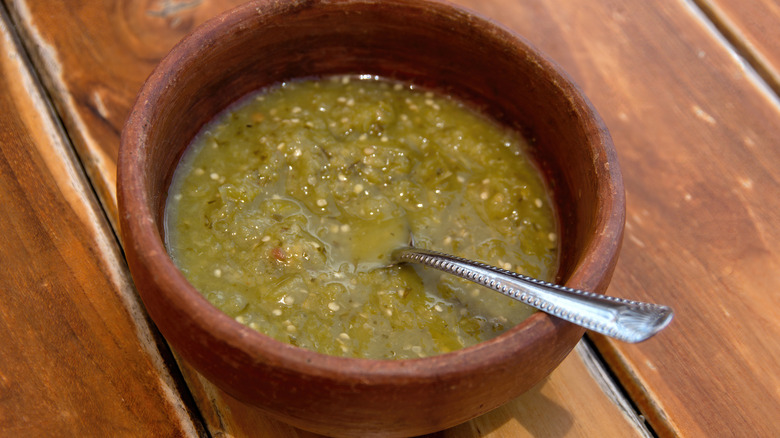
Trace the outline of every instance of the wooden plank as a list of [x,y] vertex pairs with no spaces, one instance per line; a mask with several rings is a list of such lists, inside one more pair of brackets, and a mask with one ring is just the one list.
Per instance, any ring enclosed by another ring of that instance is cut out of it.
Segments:
[[[601,362],[595,357],[586,342],[580,342],[575,349],[576,354],[571,355],[545,380],[529,391],[504,406],[474,420],[441,433],[442,438],[462,438],[487,436],[498,438],[533,437],[587,437],[595,435],[605,437],[652,436],[633,409],[624,399],[618,388],[611,385],[611,380],[607,375],[599,375],[604,372]],[[612,400],[613,404],[589,402],[605,396]],[[558,400],[579,400],[577,405],[561,405]],[[581,376],[589,372],[594,379],[581,380]],[[555,382],[567,382],[561,386]]]
[[11,34],[7,17],[0,7],[0,201],[4,210],[0,218],[0,292],[0,436],[197,436],[201,427],[194,422],[158,349],[159,340],[153,332],[135,294],[120,249],[69,144],[63,142],[63,131],[53,120],[51,110]]
[[[626,237],[610,294],[670,304],[677,312],[676,319],[664,333],[641,345],[627,345],[593,337],[656,432],[662,435],[699,436],[780,436],[780,424],[771,419],[780,418],[780,323],[775,316],[780,303],[780,227],[780,174],[776,168],[780,160],[780,124],[777,97],[746,70],[738,57],[687,2],[650,2],[626,0],[594,3],[540,1],[515,3],[469,1],[471,6],[498,19],[527,36],[564,66],[584,89],[607,122],[617,146],[627,188],[628,210]],[[734,9],[743,2],[733,2]]]
[[[780,326],[761,310],[777,308],[778,267],[778,159],[778,108],[775,96],[767,93],[688,2],[624,0],[583,3],[574,1],[532,0],[523,2],[463,0],[459,1],[523,34],[559,62],[582,86],[606,120],[617,145],[628,192],[628,223],[624,248],[610,293],[672,304],[678,315],[670,328],[655,339],[634,347],[595,338],[600,348],[658,433],[701,436],[752,433],[777,436],[779,426],[765,419],[778,418],[778,374],[773,364],[780,363]],[[119,129],[136,90],[159,56],[185,31],[209,15],[238,2],[126,2],[119,6],[94,2],[67,9],[61,2],[10,0],[9,5],[84,162],[112,217],[114,162]],[[554,401],[567,410],[579,403],[601,403],[578,397]],[[199,403],[207,418],[210,401],[206,396]],[[229,419],[228,404],[216,404],[222,415]],[[150,11],[168,11],[164,19]],[[198,381],[190,379],[197,397]]]
[[116,165],[121,129],[137,93],[144,81],[161,57],[196,25],[219,12],[239,4],[241,0],[218,1],[184,0],[156,0],[87,2],[76,7],[70,2],[50,1],[7,0],[10,13],[52,98],[97,194],[112,224],[116,227]]
[[748,62],[776,93],[780,93],[780,47],[777,43],[780,38],[780,4],[775,1],[767,0],[753,0],[740,2],[721,0],[694,0],[694,2],[744,59]]
[[[498,408],[473,420],[430,436],[444,438],[467,438],[478,437],[501,438],[562,437],[590,437],[596,431],[602,437],[651,437],[650,433],[616,387],[612,386],[600,363],[584,343],[579,343],[575,350],[549,377],[521,396]],[[296,429],[257,413],[254,409],[242,403],[210,384],[189,367],[184,367],[188,382],[199,382],[193,385],[196,400],[208,400],[214,408],[204,409],[204,415],[213,435],[252,436],[258,431],[264,431],[266,435],[278,438],[312,438],[321,436]]]
[[[137,90],[160,56],[193,26],[222,9],[239,2],[175,2],[125,2],[122,7],[90,2],[75,10],[57,1],[11,1],[9,6],[46,84],[99,194],[110,216],[116,216],[115,197],[113,191],[118,134]],[[601,391],[599,384],[587,370],[582,357],[575,355],[569,361],[568,372],[551,377],[544,386],[549,395],[529,399],[543,401],[545,407],[557,406],[555,418],[572,426],[567,436],[585,436],[588,429],[613,431],[615,436],[642,435],[643,428],[624,414],[622,407]],[[222,393],[182,363],[185,376],[210,430],[215,434],[250,434],[261,431],[270,436],[292,436],[305,433],[261,416]],[[506,420],[500,436],[515,435],[523,430],[559,432],[561,428],[550,423],[549,416],[525,415],[522,424]],[[457,436],[480,436],[479,422],[496,423],[498,418],[511,418],[524,402],[520,400],[515,408],[507,408],[474,423],[471,429],[461,429]],[[589,414],[595,410],[604,414],[599,418]],[[588,425],[585,431],[573,425]],[[64,23],[80,23],[75,27]]]

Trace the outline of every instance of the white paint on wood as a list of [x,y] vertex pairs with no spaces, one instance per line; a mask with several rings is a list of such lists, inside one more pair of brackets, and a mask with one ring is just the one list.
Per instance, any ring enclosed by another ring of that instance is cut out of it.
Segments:
[[64,114],[73,125],[69,131],[83,138],[74,138],[74,141],[81,141],[84,145],[83,149],[86,155],[81,157],[84,162],[88,163],[86,167],[93,167],[99,170],[91,177],[103,179],[102,185],[108,192],[110,199],[102,201],[116,206],[116,176],[114,159],[106,154],[95,139],[90,134],[91,130],[82,118],[70,91],[67,87],[67,82],[63,74],[62,65],[57,56],[57,49],[49,44],[46,40],[37,30],[34,17],[24,1],[14,2],[14,9],[25,26],[26,35],[35,47],[37,52],[37,56],[44,65],[43,72],[49,76],[48,85],[54,88],[54,92],[62,102]]
[[646,438],[650,438],[653,436],[646,426],[643,420],[620,390],[620,389],[606,370],[605,365],[601,362],[588,344],[583,340],[578,343],[574,350],[579,354],[586,368],[607,397],[615,404],[628,422],[634,424],[636,431]]
[[[10,82],[21,84],[23,87],[10,87],[14,101],[19,103],[20,114],[33,137],[34,144],[47,169],[58,183],[58,187],[64,198],[86,230],[90,234],[104,264],[103,268],[134,324],[138,341],[146,353],[157,374],[159,388],[178,416],[178,423],[189,436],[198,436],[197,431],[182,400],[176,390],[176,386],[156,346],[155,340],[121,254],[105,217],[88,187],[88,182],[81,169],[60,125],[55,120],[52,107],[43,97],[39,85],[31,74],[26,59],[18,50],[19,44],[10,33],[5,18],[0,23],[1,44],[9,50],[0,59],[2,70]],[[33,111],[24,111],[31,106]]]

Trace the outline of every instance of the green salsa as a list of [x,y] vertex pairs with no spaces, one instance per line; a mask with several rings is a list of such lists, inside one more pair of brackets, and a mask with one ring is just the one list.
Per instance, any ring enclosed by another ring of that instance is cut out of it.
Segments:
[[211,303],[241,323],[284,342],[331,355],[397,359],[422,357],[456,350],[496,336],[528,317],[534,311],[521,303],[464,280],[418,266],[391,264],[390,253],[414,237],[415,245],[474,259],[549,281],[557,269],[557,226],[552,205],[541,177],[525,153],[526,143],[516,132],[505,129],[453,99],[418,87],[365,75],[286,82],[245,98],[205,127],[185,153],[173,177],[166,206],[166,243],[170,255],[186,277]]

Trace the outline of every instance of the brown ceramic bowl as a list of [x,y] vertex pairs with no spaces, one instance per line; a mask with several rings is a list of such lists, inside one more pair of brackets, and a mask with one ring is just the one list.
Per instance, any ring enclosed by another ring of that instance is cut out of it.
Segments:
[[623,186],[611,138],[595,110],[564,72],[522,38],[495,23],[447,4],[431,1],[375,0],[315,1],[264,1],[251,2],[206,23],[176,46],[147,80],[124,128],[118,166],[118,187],[121,233],[133,278],[148,312],[171,346],[205,377],[236,398],[297,427],[325,434],[355,436],[406,436],[426,433],[453,426],[497,407],[520,394],[549,374],[567,356],[585,330],[539,312],[498,338],[455,352],[416,360],[386,361],[332,357],[284,344],[240,324],[213,307],[185,279],[165,253],[162,216],[170,178],[183,151],[204,124],[240,97],[267,85],[293,78],[344,73],[365,73],[406,80],[439,89],[476,104],[500,121],[521,130],[533,143],[533,153],[552,190],[560,214],[562,250],[558,280],[568,286],[604,292],[612,273],[621,242],[625,211]]

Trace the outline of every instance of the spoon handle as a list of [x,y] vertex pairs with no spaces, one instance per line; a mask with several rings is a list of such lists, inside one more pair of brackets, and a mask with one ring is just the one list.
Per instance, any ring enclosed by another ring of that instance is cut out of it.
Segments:
[[492,289],[542,311],[591,330],[627,342],[632,343],[644,341],[668,325],[674,315],[672,309],[666,306],[612,297],[557,285],[488,265],[433,251],[409,247],[395,250],[392,257],[397,261],[417,263],[452,274]]

